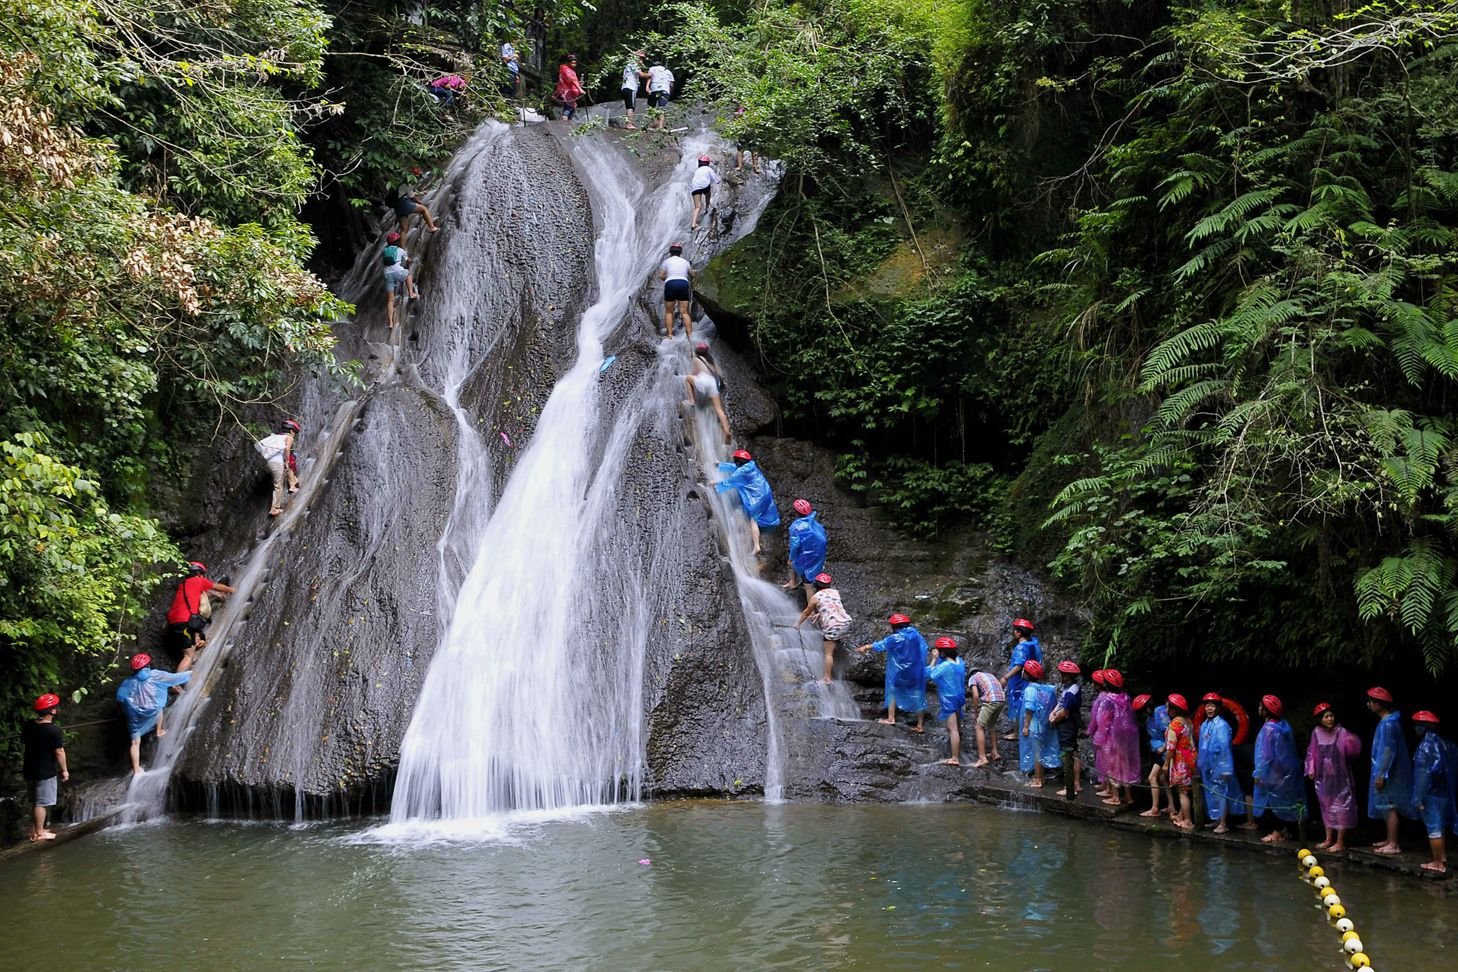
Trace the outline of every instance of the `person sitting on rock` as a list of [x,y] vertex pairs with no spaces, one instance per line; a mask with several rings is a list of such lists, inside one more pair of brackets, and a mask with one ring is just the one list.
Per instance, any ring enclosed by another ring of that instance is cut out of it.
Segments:
[[154,729],[159,739],[165,735],[163,714],[168,701],[170,687],[186,684],[191,678],[192,656],[186,656],[175,674],[155,670],[150,667],[151,655],[137,652],[132,658],[130,664],[133,674],[122,682],[115,695],[126,711],[130,736],[129,752],[132,774],[140,775],[140,745],[142,737]]
[[906,615],[898,613],[887,618],[893,633],[875,643],[859,646],[856,651],[863,654],[871,650],[886,654],[886,670],[884,680],[884,700],[887,716],[879,721],[884,724],[895,725],[897,709],[916,714],[915,733],[922,733],[926,704],[926,666],[928,647],[923,637]]
[[834,655],[836,647],[848,631],[852,620],[843,605],[841,593],[833,587],[833,579],[830,574],[821,572],[814,579],[815,589],[794,626],[798,630],[805,620],[813,618],[812,623],[820,629],[823,642],[823,684],[830,685],[833,675]]
[[695,345],[691,366],[691,374],[685,379],[689,397],[687,403],[690,409],[695,409],[706,399],[714,409],[722,430],[724,443],[728,444],[733,440],[728,418],[722,402],[723,379],[708,344],[701,342]]
[[1023,673],[1023,665],[1031,659],[1042,663],[1042,653],[1040,643],[1035,635],[1033,622],[1024,618],[1018,618],[1013,622],[1014,644],[1012,651],[1010,666],[1000,680],[1005,687],[1008,701],[1008,713],[1014,728],[1014,733],[1004,736],[1004,740],[1017,741],[1023,723],[1021,708],[1027,682]]
[[780,519],[770,486],[748,451],[740,450],[733,453],[732,463],[718,463],[719,471],[729,475],[715,486],[717,492],[736,490],[749,523],[752,545],[751,556],[758,557],[761,552],[761,527],[772,528],[779,524]]
[[782,586],[786,590],[792,590],[801,585],[805,585],[807,598],[813,591],[810,579],[823,571],[826,558],[828,541],[826,532],[808,500],[797,498],[792,505],[797,517],[787,530],[789,549],[787,561],[790,572],[789,580]]
[[1430,711],[1422,710],[1411,716],[1420,742],[1414,752],[1413,775],[1413,806],[1424,826],[1429,840],[1432,860],[1422,865],[1423,870],[1441,874],[1446,873],[1446,829],[1458,830],[1458,814],[1455,810],[1455,792],[1458,788],[1458,748],[1438,734],[1439,718]]
[[963,710],[966,700],[966,684],[967,676],[965,664],[958,658],[958,648],[954,639],[944,636],[936,639],[927,671],[927,679],[936,687],[939,701],[938,719],[947,725],[949,737],[949,757],[941,762],[947,765],[960,766],[960,749],[961,741],[960,728]]

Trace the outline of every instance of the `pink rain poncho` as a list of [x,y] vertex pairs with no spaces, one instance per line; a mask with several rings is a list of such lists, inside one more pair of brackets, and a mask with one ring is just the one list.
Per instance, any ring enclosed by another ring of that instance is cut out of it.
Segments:
[[1314,783],[1324,824],[1332,829],[1347,829],[1355,827],[1358,822],[1357,794],[1350,764],[1361,752],[1360,738],[1339,725],[1330,731],[1319,725],[1313,729],[1305,762],[1305,773]]
[[1128,695],[1123,692],[1103,692],[1095,699],[1091,714],[1090,735],[1096,749],[1095,768],[1101,777],[1125,785],[1137,782],[1141,778],[1140,769],[1139,728]]

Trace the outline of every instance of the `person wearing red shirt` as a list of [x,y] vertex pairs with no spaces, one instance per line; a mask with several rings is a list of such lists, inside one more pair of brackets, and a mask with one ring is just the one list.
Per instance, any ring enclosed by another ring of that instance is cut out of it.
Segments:
[[190,658],[191,654],[205,645],[204,631],[209,621],[209,612],[205,612],[203,604],[205,596],[226,596],[236,592],[233,587],[208,579],[206,566],[199,562],[190,562],[188,576],[178,586],[171,606],[166,616],[166,630],[169,643],[174,644],[184,657]]

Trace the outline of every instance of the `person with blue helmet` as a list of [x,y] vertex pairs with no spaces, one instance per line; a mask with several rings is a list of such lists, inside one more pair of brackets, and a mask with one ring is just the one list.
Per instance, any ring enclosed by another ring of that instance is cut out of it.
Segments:
[[782,587],[786,590],[792,590],[798,586],[804,585],[807,598],[813,593],[813,578],[823,571],[827,554],[828,538],[825,529],[809,501],[799,497],[791,504],[797,516],[787,530],[789,547],[787,562],[790,569],[790,577]]
[[1014,733],[1002,737],[1009,741],[1018,741],[1023,722],[1022,709],[1024,694],[1028,682],[1024,675],[1024,666],[1027,661],[1034,660],[1042,664],[1043,658],[1040,644],[1034,633],[1034,623],[1024,618],[1017,618],[1012,625],[1015,639],[1009,667],[1001,679],[1007,694],[1007,713],[1014,727]]
[[771,528],[779,524],[780,519],[770,486],[749,452],[745,450],[739,450],[733,453],[731,463],[718,463],[719,472],[728,473],[725,479],[715,485],[716,492],[737,491],[744,511],[749,521],[752,543],[751,555],[757,557],[761,552],[760,527]]
[[859,646],[856,651],[863,654],[871,650],[886,654],[886,668],[884,680],[884,696],[887,716],[878,722],[894,726],[898,707],[905,712],[915,712],[917,720],[913,732],[922,733],[927,700],[926,691],[928,646],[907,615],[896,613],[887,618],[893,633],[875,643]]
[[1458,794],[1458,748],[1438,734],[1439,717],[1423,709],[1412,716],[1419,741],[1413,760],[1413,805],[1426,829],[1433,860],[1421,866],[1425,870],[1440,874],[1446,874],[1446,829],[1458,830],[1458,814],[1455,810],[1455,798]]

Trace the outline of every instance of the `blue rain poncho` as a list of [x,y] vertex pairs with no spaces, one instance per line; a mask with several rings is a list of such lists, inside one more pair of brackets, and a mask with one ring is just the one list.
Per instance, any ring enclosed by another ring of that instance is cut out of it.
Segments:
[[917,713],[924,711],[927,705],[926,689],[927,679],[926,663],[928,648],[924,638],[914,626],[908,625],[872,645],[873,651],[886,653],[886,669],[884,685],[885,704],[889,707],[893,700],[897,708],[904,712]]
[[1253,801],[1252,807],[1254,815],[1259,816],[1268,810],[1280,820],[1292,822],[1305,817],[1306,798],[1302,769],[1290,724],[1283,719],[1267,719],[1256,740],[1255,753]]
[[1420,740],[1413,757],[1413,806],[1426,828],[1430,840],[1442,836],[1444,829],[1458,827],[1458,815],[1455,811],[1455,788],[1458,784],[1454,774],[1458,769],[1455,759],[1458,748],[1429,729]]
[[1154,709],[1152,714],[1146,722],[1146,730],[1149,740],[1150,748],[1156,762],[1162,761],[1167,731],[1171,722],[1166,705],[1159,705]]
[[779,525],[780,519],[770,486],[755,462],[751,460],[737,467],[732,462],[718,463],[719,471],[728,474],[727,478],[716,484],[716,491],[725,492],[732,489],[737,491],[746,514],[762,527],[769,528]]
[[[1412,763],[1406,741],[1402,733],[1400,712],[1391,711],[1378,723],[1372,746],[1372,767],[1369,785],[1368,806],[1369,817],[1380,820],[1385,819],[1388,810],[1395,809],[1401,815],[1411,818],[1415,816],[1412,805]],[[1380,779],[1385,781],[1384,788],[1379,792],[1376,783]]]
[[1236,778],[1231,740],[1232,736],[1230,727],[1223,717],[1218,715],[1204,721],[1199,729],[1196,763],[1204,790],[1204,802],[1209,819],[1216,820],[1231,812],[1238,812],[1244,803],[1244,796]]
[[1020,734],[1022,722],[1022,711],[1025,690],[1030,683],[1023,674],[1020,666],[1030,660],[1036,660],[1041,664],[1043,660],[1040,643],[1035,636],[1013,648],[1009,666],[1019,668],[1008,680],[1006,690],[1008,713],[1016,729]]
[[167,704],[170,686],[186,684],[192,676],[191,671],[176,674],[157,671],[145,666],[123,681],[117,690],[116,697],[125,708],[131,739],[140,738],[155,727]]
[[944,720],[954,713],[960,715],[966,701],[966,686],[967,676],[965,664],[959,659],[943,659],[928,669],[927,678],[936,688],[939,701],[938,718]]
[[1019,767],[1024,772],[1032,772],[1036,764],[1041,763],[1046,769],[1058,769],[1061,765],[1061,752],[1057,734],[1057,726],[1048,721],[1056,700],[1056,690],[1053,686],[1039,682],[1030,682],[1023,691],[1021,711],[1030,716],[1027,735],[1023,735],[1021,720],[1017,727],[1019,746]]
[[828,541],[825,529],[818,521],[818,513],[813,512],[793,521],[788,530],[789,550],[789,560],[793,569],[801,579],[810,580],[823,571],[826,557]]

